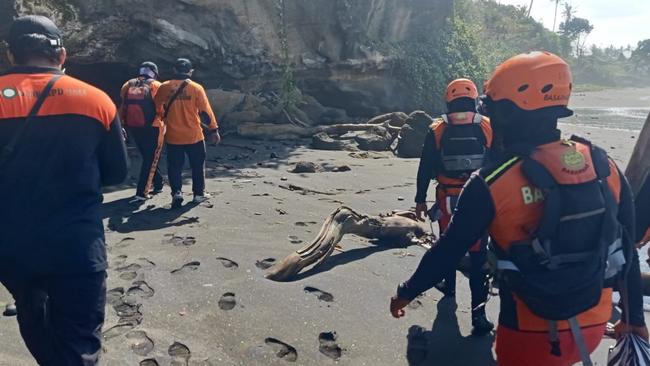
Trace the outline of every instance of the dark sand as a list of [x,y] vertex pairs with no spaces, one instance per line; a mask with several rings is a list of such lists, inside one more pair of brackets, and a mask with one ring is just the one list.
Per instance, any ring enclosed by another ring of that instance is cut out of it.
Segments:
[[[399,282],[409,277],[425,250],[421,248],[391,249],[373,247],[364,239],[346,236],[342,243],[345,252],[336,252],[319,270],[306,272],[293,282],[279,283],[264,280],[262,268],[313,239],[325,217],[342,202],[362,212],[374,214],[412,207],[417,159],[397,159],[389,153],[372,153],[383,158],[356,159],[343,152],[316,151],[280,142],[271,143],[226,139],[225,143],[250,147],[257,151],[230,147],[211,148],[209,155],[207,188],[214,198],[198,206],[187,203],[179,210],[169,211],[169,190],[138,208],[127,204],[133,188],[106,194],[106,220],[110,263],[108,287],[110,291],[105,328],[104,365],[139,365],[141,361],[155,358],[159,365],[282,365],[291,364],[304,365],[494,365],[492,337],[471,338],[468,281],[460,275],[456,304],[432,289],[407,310],[407,317],[395,321],[388,313],[389,300]],[[563,125],[568,133],[581,133],[606,148],[624,166],[634,144],[638,132]],[[15,318],[0,317],[0,365],[34,365],[19,336]],[[286,171],[298,160],[349,165],[353,171],[340,173],[291,174]],[[332,194],[304,194],[279,188],[289,183]],[[597,365],[605,365],[606,351],[613,342],[606,339],[593,357]],[[499,298],[492,298],[487,306],[492,319],[496,319]],[[116,308],[125,322],[142,320],[137,327],[115,327],[120,320]],[[10,299],[6,292],[1,291],[0,306]],[[280,158],[269,158],[274,151]]]

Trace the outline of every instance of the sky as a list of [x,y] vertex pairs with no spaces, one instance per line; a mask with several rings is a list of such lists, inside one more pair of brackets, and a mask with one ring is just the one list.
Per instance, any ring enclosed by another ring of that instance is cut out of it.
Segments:
[[[638,41],[650,38],[650,0],[568,0],[576,10],[576,16],[588,19],[595,28],[587,39],[587,44],[595,44],[599,46],[607,46],[612,44],[616,46],[625,46],[629,45],[636,46]],[[552,29],[553,25],[555,0],[534,0],[531,16],[544,24],[547,28]],[[496,0],[503,4],[522,5],[529,6],[531,0]],[[558,27],[560,22],[562,5],[558,11]]]

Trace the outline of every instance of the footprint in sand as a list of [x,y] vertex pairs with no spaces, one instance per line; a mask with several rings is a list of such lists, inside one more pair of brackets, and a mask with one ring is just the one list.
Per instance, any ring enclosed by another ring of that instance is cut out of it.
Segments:
[[103,340],[105,341],[122,335],[133,329],[135,326],[135,324],[124,323],[122,324],[118,324],[107,329],[102,333]]
[[341,357],[343,351],[340,346],[336,343],[337,337],[336,332],[324,332],[319,334],[319,344],[320,342],[319,350],[321,353],[332,359],[337,360]]
[[133,280],[138,276],[136,272],[131,271],[129,272],[124,272],[119,275],[119,278],[123,279],[128,281]]
[[132,351],[136,354],[140,356],[145,356],[151,352],[154,347],[154,343],[152,339],[148,337],[147,333],[140,330],[128,332],[125,337],[129,340]]
[[159,364],[156,359],[152,359],[147,359],[140,361],[139,366],[159,366]]
[[239,266],[237,262],[234,261],[224,257],[217,257],[216,259],[221,262],[224,267],[232,270],[236,270],[238,267]]
[[186,236],[186,237],[175,235],[177,234],[165,234],[163,239],[162,242],[164,244],[171,244],[175,246],[190,246],[195,244],[196,242],[196,238],[191,236]]
[[137,259],[143,269],[147,269],[148,270],[153,268],[157,265],[154,262],[144,257],[141,257]]
[[298,356],[297,351],[294,347],[277,339],[269,337],[265,339],[265,344],[272,348],[276,353],[277,357],[289,362],[296,362]]
[[330,293],[311,286],[307,286],[303,289],[306,293],[310,293],[316,295],[319,300],[326,302],[333,302],[334,300],[334,296]]
[[135,241],[135,238],[129,237],[125,237],[127,238],[124,238],[119,242],[114,245],[113,246],[113,247],[118,248],[124,248],[132,244],[133,241]]
[[236,305],[235,293],[229,292],[223,294],[218,303],[219,308],[222,310],[228,311],[233,309]]
[[297,226],[302,227],[306,227],[311,225],[315,225],[318,223],[316,222],[311,221],[309,222],[295,222],[294,225]]
[[123,287],[118,287],[107,291],[106,298],[106,302],[111,305],[116,305],[122,302],[121,300],[122,296],[126,293]]
[[169,356],[172,358],[171,366],[176,366],[187,365],[191,356],[191,352],[189,348],[185,345],[179,342],[175,342],[169,346],[168,351]]
[[143,267],[141,265],[134,263],[131,264],[119,267],[115,269],[118,272],[129,272],[127,271],[134,272],[139,270]]
[[186,273],[188,272],[197,270],[200,266],[200,262],[196,261],[192,261],[183,265],[183,266],[177,269],[171,271],[172,274],[179,274]]
[[409,330],[407,338],[408,342],[407,351],[407,359],[410,364],[414,365],[419,364],[426,360],[428,353],[428,341],[424,333],[424,328],[417,326],[412,326]]
[[131,304],[124,302],[113,306],[119,318],[119,324],[124,324],[139,325],[142,321],[143,315],[140,310],[141,308],[141,304]]
[[296,236],[292,235],[288,237],[290,241],[291,244],[299,244],[303,243],[303,240],[300,239]]
[[129,296],[138,296],[142,298],[149,298],[153,296],[155,292],[153,288],[149,286],[147,282],[143,281],[133,281],[133,286],[128,289],[126,293]]
[[275,258],[267,258],[265,259],[256,261],[256,267],[260,269],[265,270],[271,267],[275,264],[276,260]]

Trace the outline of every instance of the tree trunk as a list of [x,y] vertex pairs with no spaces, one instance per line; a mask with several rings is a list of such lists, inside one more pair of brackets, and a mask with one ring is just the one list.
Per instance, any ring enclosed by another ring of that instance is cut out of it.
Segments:
[[240,136],[248,138],[274,140],[301,138],[306,138],[311,137],[317,133],[322,132],[333,135],[342,135],[349,132],[356,131],[368,131],[379,126],[385,127],[393,135],[397,135],[402,128],[394,126],[388,122],[380,124],[339,124],[326,126],[303,127],[292,124],[251,123],[245,123],[238,126],[237,132]]

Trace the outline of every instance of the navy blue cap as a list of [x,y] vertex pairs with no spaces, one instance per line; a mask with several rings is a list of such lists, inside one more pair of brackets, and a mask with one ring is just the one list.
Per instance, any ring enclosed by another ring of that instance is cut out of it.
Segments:
[[53,47],[62,47],[62,33],[52,20],[44,16],[34,15],[29,15],[15,19],[11,26],[7,40],[8,43],[13,46],[19,46],[19,42],[23,41],[25,36],[36,34],[45,36],[50,42],[48,43]]
[[173,68],[175,72],[180,73],[187,73],[191,72],[193,68],[190,60],[185,58],[180,58],[175,61]]

